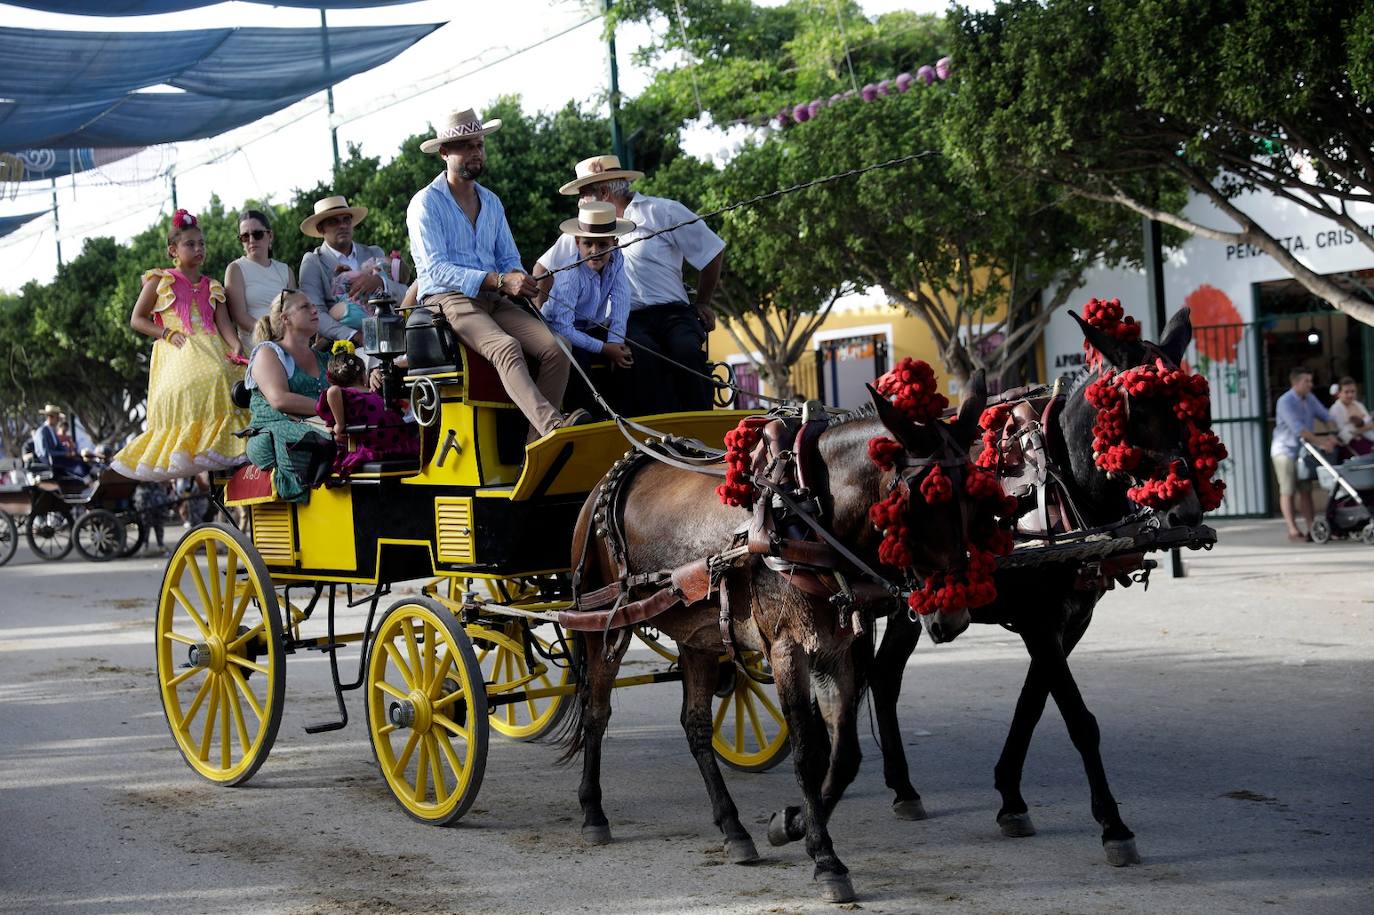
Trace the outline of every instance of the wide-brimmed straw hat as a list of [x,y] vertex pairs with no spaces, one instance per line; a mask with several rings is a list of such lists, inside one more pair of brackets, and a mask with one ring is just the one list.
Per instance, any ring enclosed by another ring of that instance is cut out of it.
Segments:
[[604,202],[589,202],[579,206],[578,217],[564,221],[560,226],[561,233],[575,237],[596,238],[604,238],[617,237],[633,231],[637,228],[636,223],[627,219],[617,218],[614,205]]
[[369,212],[368,208],[359,206],[350,207],[345,197],[340,195],[323,198],[315,203],[313,215],[305,219],[300,226],[301,232],[309,237],[322,238],[323,234],[317,226],[325,219],[347,213],[352,215],[354,225],[361,223]]
[[59,406],[52,404],[47,404],[43,409],[41,415],[45,416],[54,415],[64,416],[65,415],[63,411]]
[[435,136],[422,142],[420,148],[423,153],[435,153],[445,143],[485,136],[500,130],[503,121],[498,118],[484,123],[480,122],[472,108],[466,110],[449,112],[435,128]]
[[644,172],[622,168],[618,157],[614,155],[603,155],[589,158],[577,163],[575,170],[576,178],[559,189],[561,194],[569,195],[576,194],[586,185],[619,178],[633,180],[644,177]]

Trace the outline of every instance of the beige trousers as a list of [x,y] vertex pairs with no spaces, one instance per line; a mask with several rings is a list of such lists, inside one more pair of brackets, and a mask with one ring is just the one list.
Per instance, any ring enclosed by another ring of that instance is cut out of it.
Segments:
[[[537,437],[552,431],[563,418],[559,408],[569,377],[570,365],[555,341],[553,334],[542,321],[505,297],[485,291],[474,299],[454,292],[426,296],[423,305],[439,309],[460,339],[490,362],[496,370],[509,396],[529,420]],[[538,383],[532,380],[525,357],[526,352],[538,361]]]

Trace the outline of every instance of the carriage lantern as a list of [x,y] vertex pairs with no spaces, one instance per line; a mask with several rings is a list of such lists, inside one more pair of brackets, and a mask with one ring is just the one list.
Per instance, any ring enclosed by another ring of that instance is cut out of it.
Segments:
[[364,351],[382,361],[384,382],[383,395],[389,404],[395,404],[400,394],[400,384],[392,361],[406,353],[405,320],[395,310],[396,300],[382,290],[368,300],[373,313],[364,318],[362,324]]

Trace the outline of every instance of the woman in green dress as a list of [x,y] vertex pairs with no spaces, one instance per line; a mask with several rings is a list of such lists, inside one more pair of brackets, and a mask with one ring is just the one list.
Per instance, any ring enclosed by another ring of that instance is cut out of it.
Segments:
[[312,455],[318,456],[332,448],[332,442],[318,427],[306,423],[305,419],[315,419],[317,398],[330,386],[325,375],[326,356],[310,347],[320,325],[316,308],[302,292],[287,288],[273,300],[269,313],[258,321],[254,331],[255,344],[244,381],[251,393],[251,426],[261,431],[248,439],[247,456],[260,469],[275,469],[274,485],[279,498],[302,503],[309,501],[310,490],[303,477]]

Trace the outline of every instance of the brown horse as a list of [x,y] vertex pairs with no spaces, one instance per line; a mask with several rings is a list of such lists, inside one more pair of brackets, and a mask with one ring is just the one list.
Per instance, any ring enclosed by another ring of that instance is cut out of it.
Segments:
[[[759,856],[730,796],[712,750],[712,701],[725,644],[720,623],[722,593],[733,623],[733,642],[741,648],[761,652],[770,663],[804,801],[798,822],[824,899],[843,902],[854,898],[849,873],[836,854],[826,825],[830,814],[857,772],[860,759],[856,712],[863,687],[854,663],[855,620],[889,613],[893,595],[874,585],[860,615],[837,611],[835,603],[793,585],[790,571],[775,571],[759,555],[749,555],[723,573],[718,589],[695,603],[677,605],[653,619],[652,624],[677,642],[683,679],[682,724],[711,801],[713,817],[733,863],[751,863]],[[874,570],[880,536],[868,520],[868,509],[890,489],[895,472],[879,470],[868,458],[868,441],[878,435],[893,435],[916,465],[948,455],[966,455],[987,396],[980,373],[952,423],[921,425],[910,422],[875,393],[876,413],[831,423],[816,441],[823,477],[828,478],[828,530]],[[623,493],[624,568],[631,574],[674,569],[725,550],[748,517],[739,509],[721,505],[714,488],[718,479],[645,459]],[[616,632],[584,631],[576,634],[575,649],[582,671],[566,757],[583,752],[583,775],[579,790],[585,840],[596,845],[611,841],[600,782],[602,740],[609,720],[611,688],[629,639]],[[908,524],[917,534],[911,571],[920,574],[960,568],[965,559],[966,523],[961,486],[956,498],[933,506],[912,498]],[[598,499],[609,478],[603,478],[584,506],[574,535],[573,567],[581,570],[580,595],[616,581],[618,567],[606,538],[588,538],[588,527],[606,524],[604,501]],[[840,580],[857,581],[860,572],[850,567]],[[908,475],[908,485],[919,486],[919,475]],[[644,588],[629,595],[641,599]]]

